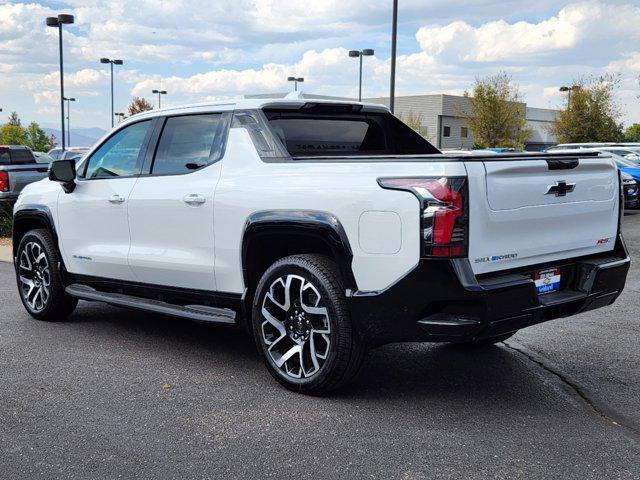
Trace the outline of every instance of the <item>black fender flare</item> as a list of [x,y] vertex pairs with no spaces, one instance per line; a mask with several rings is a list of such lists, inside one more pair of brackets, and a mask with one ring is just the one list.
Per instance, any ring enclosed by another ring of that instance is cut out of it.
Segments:
[[251,284],[248,275],[247,261],[252,241],[260,237],[273,234],[292,233],[296,235],[310,236],[322,241],[328,248],[332,256],[336,261],[343,279],[345,289],[358,290],[351,266],[353,255],[349,240],[341,223],[333,214],[321,211],[307,210],[269,210],[256,212],[247,218],[243,235],[241,252],[243,277],[246,288]]
[[35,220],[45,225],[53,237],[55,244],[59,247],[59,242],[54,220],[51,211],[47,205],[34,204],[33,205],[29,205],[16,211],[13,216],[12,238],[13,242],[13,256],[15,257],[18,246],[23,234],[26,233],[24,229],[19,227],[24,223]]

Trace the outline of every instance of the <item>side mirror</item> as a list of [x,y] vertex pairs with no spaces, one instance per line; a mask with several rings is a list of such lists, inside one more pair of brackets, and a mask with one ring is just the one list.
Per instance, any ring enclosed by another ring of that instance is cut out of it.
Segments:
[[75,185],[76,173],[76,166],[74,160],[57,160],[50,163],[48,174],[49,180],[60,183],[63,189],[66,193],[70,193],[74,191],[76,184]]

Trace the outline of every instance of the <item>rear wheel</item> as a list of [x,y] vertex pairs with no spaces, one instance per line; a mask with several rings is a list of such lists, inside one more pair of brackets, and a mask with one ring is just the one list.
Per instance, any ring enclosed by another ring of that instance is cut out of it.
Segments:
[[58,251],[49,232],[43,228],[27,232],[23,237],[17,249],[16,270],[17,283],[22,303],[30,315],[36,319],[50,321],[59,321],[63,320],[72,313],[77,305],[77,300],[69,296],[65,293],[59,269],[61,261]]
[[330,259],[317,255],[295,255],[278,260],[265,272],[257,287],[253,303],[252,320],[254,337],[268,370],[281,384],[290,389],[304,394],[321,394],[335,389],[346,384],[357,374],[364,359],[365,347],[358,338],[351,321],[337,267]]

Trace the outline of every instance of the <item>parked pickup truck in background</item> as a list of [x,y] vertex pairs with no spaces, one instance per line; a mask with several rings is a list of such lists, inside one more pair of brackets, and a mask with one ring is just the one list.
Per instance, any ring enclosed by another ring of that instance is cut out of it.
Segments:
[[59,321],[72,313],[79,299],[197,320],[242,327],[251,332],[270,374],[289,389],[309,394],[319,394],[346,384],[358,371],[367,349],[391,342],[452,342],[476,347],[500,342],[530,325],[610,305],[623,290],[630,262],[620,230],[623,207],[620,177],[614,161],[597,153],[445,155],[391,114],[385,106],[288,98],[232,101],[156,110],[133,116],[100,141],[77,166],[73,160],[53,161],[48,179],[26,187],[15,208],[13,241],[18,290],[26,310],[37,319]]
[[41,164],[37,163],[32,151],[27,147],[23,146],[4,146],[0,145],[0,208],[10,209],[17,198],[21,190],[27,185],[31,183],[45,178],[47,174],[48,165]]

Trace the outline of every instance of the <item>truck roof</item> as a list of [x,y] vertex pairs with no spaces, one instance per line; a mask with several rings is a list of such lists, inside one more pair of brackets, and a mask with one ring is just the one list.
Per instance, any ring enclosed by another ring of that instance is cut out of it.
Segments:
[[249,109],[258,109],[270,106],[276,107],[291,106],[302,106],[309,103],[318,104],[359,105],[364,107],[368,107],[379,110],[389,111],[388,107],[381,104],[343,100],[336,100],[309,98],[305,98],[303,94],[290,94],[283,98],[272,98],[232,99],[198,103],[176,106],[171,106],[140,113],[130,117],[124,122],[169,114],[191,113],[196,112],[240,110]]

